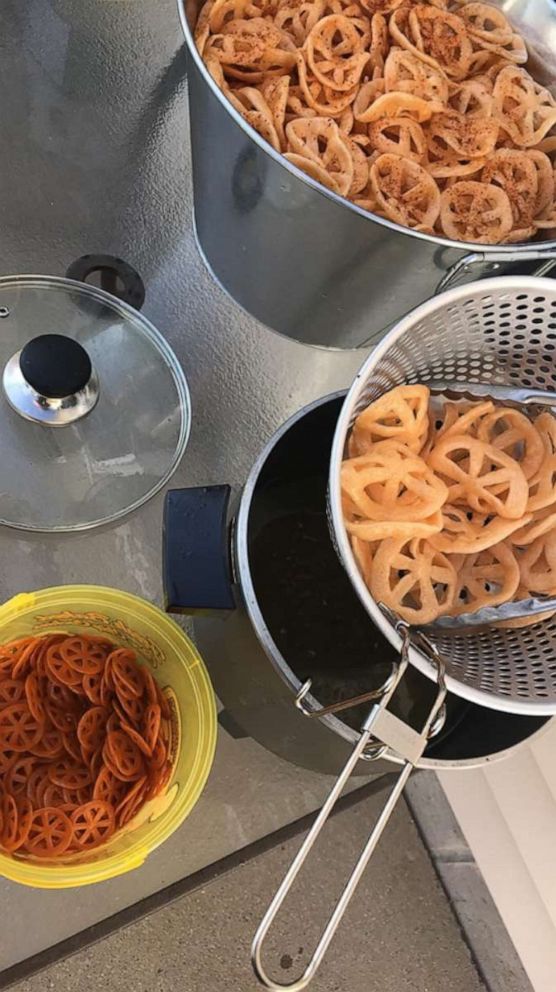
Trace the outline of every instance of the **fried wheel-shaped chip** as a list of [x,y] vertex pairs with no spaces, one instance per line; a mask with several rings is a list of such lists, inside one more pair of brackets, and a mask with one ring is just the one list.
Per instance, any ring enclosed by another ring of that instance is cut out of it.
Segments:
[[470,115],[452,110],[433,115],[428,128],[428,146],[431,156],[438,159],[445,157],[446,153],[454,155],[458,160],[472,160],[490,155],[494,150],[499,130],[499,122],[491,117]]
[[402,225],[414,228],[424,226],[428,228],[433,227],[439,215],[441,198],[437,184],[430,174],[415,161],[390,154],[382,154],[372,165],[370,171],[371,183],[378,203],[388,218]]
[[355,24],[346,16],[332,14],[318,21],[308,35],[305,44],[308,64],[318,80],[330,89],[342,92],[352,90],[358,83],[368,60],[368,53],[364,50],[362,37]]
[[384,65],[384,79],[386,92],[395,91],[408,93],[428,102],[433,113],[443,110],[448,102],[449,91],[448,80],[441,70],[425,62],[411,52],[402,48],[392,47],[389,52]]
[[515,555],[509,546],[502,542],[478,553],[464,556],[458,575],[457,592],[453,614],[473,612],[487,606],[492,607],[510,601],[517,590],[520,580],[520,569]]
[[52,807],[44,807],[33,812],[27,836],[24,845],[25,849],[34,857],[47,859],[59,856],[65,852],[70,845],[73,837],[73,828],[69,817],[60,809]]
[[474,511],[485,514],[492,513],[506,519],[519,519],[525,514],[529,493],[527,481],[519,464],[502,450],[490,444],[468,436],[451,434],[440,439],[431,451],[428,460],[428,465],[442,477],[450,481],[449,502],[456,502],[461,499]]
[[539,415],[534,421],[534,425],[542,440],[544,449],[544,455],[539,468],[535,474],[531,477],[529,487],[529,498],[527,506],[527,511],[535,511],[550,506],[556,502],[556,417],[546,412]]
[[522,585],[532,592],[552,595],[556,594],[556,532],[553,531],[539,537],[522,552],[519,558],[520,575]]
[[432,621],[454,605],[457,585],[457,574],[449,559],[426,540],[389,539],[382,543],[375,555],[371,576],[371,592],[376,601],[384,603],[409,623],[424,624]]
[[502,189],[492,184],[487,185],[473,180],[464,180],[455,183],[444,191],[440,198],[440,221],[444,233],[452,239],[489,244],[494,244],[504,240],[509,234],[513,225],[513,216],[509,197]]
[[347,460],[342,463],[341,474],[342,493],[349,499],[359,515],[365,519],[377,521],[418,521],[428,519],[439,510],[449,494],[446,485],[434,474],[425,461],[400,442],[385,441],[375,445],[370,453]]
[[286,135],[290,152],[309,159],[329,174],[339,192],[344,196],[348,192],[353,181],[353,161],[350,149],[334,121],[326,118],[315,118],[311,119],[297,119],[286,125]]
[[516,66],[507,66],[498,73],[493,89],[493,112],[505,131],[516,145],[530,147],[538,144],[556,123],[556,102],[549,91],[535,82],[527,72]]
[[462,79],[469,70],[473,47],[465,24],[461,18],[455,14],[424,4],[418,4],[413,7],[402,7],[391,15],[389,23],[390,32],[396,44],[413,52],[419,57],[442,70],[453,79]]
[[375,442],[388,439],[397,440],[405,444],[416,453],[420,451],[429,426],[428,405],[430,394],[428,387],[420,385],[409,385],[395,387],[370,404],[356,418],[350,435],[350,456],[367,453]]
[[447,554],[472,554],[491,547],[507,538],[530,521],[531,515],[524,515],[521,519],[513,520],[477,513],[453,504],[445,504],[442,509],[442,531],[429,537],[431,544]]
[[526,416],[514,408],[501,407],[483,417],[477,423],[477,435],[478,439],[492,445],[505,453],[518,462],[524,475],[527,480],[531,479],[540,468],[543,460],[545,449],[542,438],[537,429]]

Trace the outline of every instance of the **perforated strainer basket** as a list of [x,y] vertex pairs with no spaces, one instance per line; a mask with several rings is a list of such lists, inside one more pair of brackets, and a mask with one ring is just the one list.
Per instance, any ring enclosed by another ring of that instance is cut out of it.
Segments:
[[[459,382],[484,382],[509,386],[527,386],[556,392],[556,280],[517,276],[485,280],[453,289],[420,306],[399,322],[373,351],[361,369],[345,401],[336,429],[331,458],[329,493],[332,526],[337,549],[361,601],[381,631],[398,649],[401,645],[400,636],[373,599],[360,574],[350,546],[342,515],[340,491],[340,467],[350,426],[362,409],[390,388],[403,383],[426,383],[437,379]],[[435,635],[434,641],[446,666],[447,689],[469,700],[494,709],[533,715],[556,713],[556,616],[521,629],[494,629],[472,633]],[[408,660],[433,680],[437,671],[424,654],[411,647]]]
[[[312,980],[412,771],[433,734],[442,726],[446,690],[493,709],[535,715],[556,713],[556,619],[542,620],[525,629],[495,629],[437,636],[434,643],[376,604],[357,569],[343,521],[340,488],[340,469],[350,428],[356,416],[371,402],[396,385],[443,380],[532,387],[556,392],[556,280],[515,276],[486,280],[453,289],[418,307],[394,327],[367,359],[347,396],[336,429],[330,461],[329,500],[331,531],[339,553],[359,598],[377,626],[401,654],[389,678],[380,689],[338,705],[343,708],[368,699],[372,704],[362,724],[359,739],[264,915],[252,944],[252,963],[259,981],[272,992],[301,992]],[[266,935],[360,758],[376,760],[387,746],[400,761],[400,771],[301,977],[286,984],[269,976],[262,958]],[[399,720],[388,707],[410,663],[437,683],[435,699],[419,731]],[[299,708],[309,716],[319,716],[303,709],[303,693],[311,687],[307,682],[297,697]]]

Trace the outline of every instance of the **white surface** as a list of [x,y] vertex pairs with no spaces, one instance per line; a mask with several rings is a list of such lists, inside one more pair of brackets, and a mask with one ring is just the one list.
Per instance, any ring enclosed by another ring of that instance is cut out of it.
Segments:
[[555,992],[556,981],[556,727],[552,726],[543,736],[506,761],[477,770],[439,773],[439,778],[480,869],[536,992]]

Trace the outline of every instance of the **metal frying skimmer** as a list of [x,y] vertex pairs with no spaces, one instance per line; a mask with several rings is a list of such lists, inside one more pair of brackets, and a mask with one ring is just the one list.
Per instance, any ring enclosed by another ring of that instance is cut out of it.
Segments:
[[[327,713],[373,700],[357,743],[262,920],[252,945],[252,963],[259,980],[268,990],[299,992],[312,980],[409,777],[433,733],[441,728],[444,698],[447,690],[489,708],[524,714],[551,714],[556,712],[556,619],[541,619],[534,626],[518,629],[477,628],[461,634],[411,628],[382,604],[375,603],[358,570],[343,522],[340,487],[340,469],[351,424],[362,409],[389,389],[404,383],[432,383],[443,379],[457,390],[459,384],[534,388],[548,392],[547,404],[556,388],[556,282],[536,277],[502,277],[460,286],[426,302],[398,323],[373,351],[361,369],[345,401],[336,429],[331,456],[329,486],[329,512],[332,538],[356,592],[374,622],[402,655],[382,689],[326,709]],[[387,748],[400,760],[401,770],[301,978],[286,985],[271,980],[261,959],[265,936],[360,758],[376,760]],[[387,707],[410,662],[437,684],[437,694],[420,732],[399,720]],[[308,683],[300,691],[297,704],[307,717],[321,717],[325,711],[307,709]]]
[[[387,390],[403,383],[453,383],[455,389],[475,383],[556,392],[556,280],[516,275],[481,281],[455,288],[426,302],[401,320],[376,347],[363,366],[347,396],[338,421],[331,456],[329,490],[331,528],[338,553],[361,601],[381,632],[400,650],[400,638],[393,624],[374,601],[359,572],[343,521],[340,491],[340,469],[349,429],[360,411]],[[445,664],[448,690],[473,702],[494,709],[530,715],[556,713],[556,618],[549,618],[527,628],[467,630],[464,634],[429,632]],[[410,648],[409,661],[430,678],[436,677],[434,667],[424,654]]]

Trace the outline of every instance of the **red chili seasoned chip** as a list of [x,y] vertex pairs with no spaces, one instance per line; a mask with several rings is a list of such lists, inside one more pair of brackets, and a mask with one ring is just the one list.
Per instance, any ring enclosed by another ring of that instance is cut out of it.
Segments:
[[121,728],[131,739],[137,746],[142,753],[149,759],[152,755],[152,750],[143,736],[133,727],[126,721],[122,719],[121,724]]
[[107,667],[102,675],[100,683],[100,705],[108,707],[114,694],[114,689],[112,679],[108,675]]
[[143,804],[148,784],[148,779],[145,774],[133,784],[116,808],[116,818],[120,828],[130,821]]
[[46,806],[59,808],[65,804],[65,791],[62,787],[51,782],[49,782],[44,790],[42,797],[42,803]]
[[33,812],[33,808],[29,799],[23,795],[16,798],[6,793],[2,803],[2,818],[3,822],[0,842],[6,851],[12,853],[19,849],[27,840]]
[[144,738],[152,755],[159,734],[161,721],[161,707],[157,704],[147,706],[145,713],[143,726],[144,730]]
[[91,754],[89,762],[89,767],[90,769],[92,782],[95,783],[104,763],[103,754],[103,750],[104,744],[102,744],[96,751]]
[[141,670],[143,675],[148,703],[154,704],[158,702],[158,698],[157,685],[150,671],[147,666],[143,666]]
[[102,745],[106,734],[106,727],[109,715],[108,709],[98,706],[88,708],[81,718],[77,726],[77,737],[84,752],[94,752]]
[[0,840],[2,847],[9,852],[13,851],[17,847],[18,831],[18,812],[16,800],[10,793],[6,792],[2,798],[2,818],[3,822]]
[[33,812],[31,819],[28,835],[24,845],[27,851],[34,857],[48,859],[56,857],[64,853],[70,845],[74,834],[72,822],[66,814],[59,809],[52,807],[44,807]]
[[75,731],[77,720],[77,714],[73,711],[56,704],[50,700],[46,700],[46,712],[50,721],[55,728],[62,733],[71,733]]
[[17,751],[6,749],[0,749],[0,780],[9,770],[13,762],[18,755]]
[[34,637],[25,637],[0,646],[0,673],[7,674],[13,678],[13,670],[30,644],[31,646],[34,641]]
[[59,757],[64,753],[64,749],[62,733],[55,727],[48,726],[44,731],[39,741],[36,742],[30,750],[32,754],[40,758],[51,759]]
[[82,684],[84,692],[88,700],[94,705],[102,705],[101,682],[102,684],[103,673],[100,672],[95,674],[85,674],[83,677]]
[[108,766],[104,764],[101,768],[95,782],[93,793],[93,798],[101,800],[110,803],[114,808],[118,805],[124,797],[127,790],[127,784],[115,776]]
[[110,663],[112,676],[116,689],[119,689],[121,694],[128,698],[131,697],[139,699],[142,695],[145,687],[142,672],[136,662],[135,652],[129,649],[122,648],[111,653],[110,658]]
[[0,747],[17,751],[29,750],[40,738],[44,725],[35,719],[28,707],[26,702],[21,701],[5,706],[0,712]]
[[27,780],[26,787],[26,794],[35,809],[43,806],[45,790],[50,783],[48,772],[48,765],[42,764],[38,764],[32,771]]
[[13,679],[23,678],[27,675],[31,668],[31,660],[34,651],[37,645],[37,638],[31,638],[29,642],[19,650],[15,657],[12,672]]
[[[116,828],[130,823],[145,802],[165,787],[170,772],[166,744],[168,725],[161,717],[169,709],[158,685],[148,668],[139,666],[132,649],[116,647],[102,638],[55,635],[23,639],[13,644],[0,646],[0,845],[5,850],[47,859],[78,851],[85,852],[104,842]],[[19,678],[12,675],[16,664]]]
[[119,729],[108,734],[103,754],[105,761],[117,776],[126,780],[133,780],[139,778],[144,771],[144,763],[140,751],[127,734]]
[[109,643],[99,638],[83,635],[65,639],[58,647],[58,654],[73,670],[81,675],[93,675],[102,672],[110,647]]
[[31,665],[34,670],[39,677],[44,677],[47,675],[46,656],[49,647],[64,640],[65,635],[57,634],[44,636],[37,645],[32,654]]
[[172,768],[170,764],[166,763],[162,768],[151,773],[150,777],[149,786],[145,798],[150,800],[161,794],[171,778]]
[[37,759],[34,755],[17,754],[12,763],[4,779],[7,790],[15,797],[25,793],[28,780],[37,764]]
[[119,685],[116,691],[119,704],[125,715],[124,719],[138,725],[142,718],[144,710],[144,702],[135,697],[127,696],[121,692]]
[[109,803],[98,799],[93,800],[81,806],[71,814],[71,821],[73,828],[73,843],[81,850],[88,850],[98,846],[108,840],[114,831],[115,827],[115,817],[113,808]]
[[49,679],[46,685],[46,693],[47,699],[61,709],[66,709],[73,713],[78,709],[78,702],[75,697],[75,695],[68,686],[62,684],[56,681]]
[[90,786],[79,789],[71,789],[65,788],[62,790],[65,803],[72,803],[77,806],[82,805],[86,802],[89,801],[91,792]]
[[55,784],[70,790],[77,790],[83,788],[91,783],[91,776],[90,771],[86,766],[67,761],[64,758],[50,765],[48,769],[48,776],[50,781]]
[[49,677],[63,686],[68,687],[72,687],[81,686],[81,682],[82,676],[68,662],[61,653],[61,647],[64,642],[53,644],[49,647],[46,653],[46,670]]
[[25,695],[25,685],[23,681],[18,680],[11,678],[4,678],[0,683],[0,708],[12,703],[20,701]]
[[167,760],[167,747],[159,736],[154,748],[150,767],[156,770],[163,767]]
[[12,677],[13,663],[14,665],[13,659],[11,655],[4,655],[0,653],[0,677],[10,678]]
[[157,697],[157,702],[161,709],[161,715],[164,720],[169,720],[171,716],[171,712],[169,703],[167,698],[162,689],[158,683],[156,683]]
[[80,765],[85,759],[75,733],[71,732],[62,734],[63,745],[64,749],[74,762]]
[[25,680],[24,689],[28,707],[31,713],[36,720],[44,723],[46,714],[45,709],[45,705],[42,698],[41,688],[38,676],[35,672],[30,672]]

